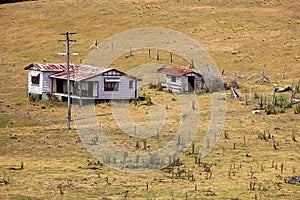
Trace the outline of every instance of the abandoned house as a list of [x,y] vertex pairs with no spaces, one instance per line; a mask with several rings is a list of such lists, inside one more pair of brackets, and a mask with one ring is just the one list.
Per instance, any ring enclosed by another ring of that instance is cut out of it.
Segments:
[[[70,80],[70,92],[71,98],[78,99],[85,99],[106,100],[117,99],[123,100],[138,99],[138,79],[130,76],[116,69],[79,64],[69,64]],[[50,97],[56,97],[64,101],[67,97],[67,68],[66,64],[54,64],[50,63],[44,64],[33,63],[23,68],[28,71],[28,94],[29,98],[33,94],[38,94],[43,99],[47,99]]]
[[166,74],[166,81],[165,85],[167,90],[173,93],[186,93],[201,92],[205,92],[207,88],[202,75],[192,70],[187,69],[177,68],[163,66],[156,71],[160,73]]

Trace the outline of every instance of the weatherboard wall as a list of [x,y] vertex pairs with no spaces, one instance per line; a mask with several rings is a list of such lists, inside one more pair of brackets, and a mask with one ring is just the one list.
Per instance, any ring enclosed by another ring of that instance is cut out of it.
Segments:
[[37,71],[31,70],[29,70],[28,75],[28,93],[33,94],[42,94],[42,72],[40,72],[40,77],[39,84],[33,84],[32,81],[32,76],[34,76]]
[[190,73],[183,76],[174,76],[176,77],[176,81],[174,83],[172,80],[173,75],[166,75],[166,81],[167,89],[171,91],[173,92],[171,93],[184,93],[188,92],[188,77],[191,76],[195,77],[195,90],[200,89],[196,86],[203,82],[203,77],[195,73]]
[[[99,80],[99,99],[135,99],[135,95],[137,89],[138,91],[138,87],[137,80],[134,79],[126,76],[101,76]],[[118,89],[118,91],[105,91],[104,88],[105,79],[106,79],[109,78],[114,79],[118,78],[121,80],[117,83],[119,84]],[[129,88],[129,83],[131,79],[133,82],[133,87],[131,88]],[[137,96],[138,98],[138,94],[137,92]]]

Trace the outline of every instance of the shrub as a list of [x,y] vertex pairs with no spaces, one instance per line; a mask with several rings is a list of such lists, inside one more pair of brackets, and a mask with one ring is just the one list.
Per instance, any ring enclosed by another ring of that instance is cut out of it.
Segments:
[[294,110],[295,114],[299,114],[300,112],[300,103],[298,103],[295,108]]
[[276,100],[277,105],[281,107],[282,108],[286,107],[285,106],[286,99],[285,98],[283,95],[280,95],[278,98],[277,102]]
[[256,90],[254,93],[254,99],[259,99],[259,96]]
[[270,104],[266,106],[265,111],[267,114],[267,115],[272,114],[277,114],[277,110],[275,106]]
[[149,95],[146,97],[147,105],[152,105],[153,103],[151,97]]
[[40,95],[36,94],[31,94],[29,98],[30,103],[31,102],[35,102],[39,100],[40,100]]
[[159,83],[157,89],[159,91],[163,91],[163,87],[162,87],[161,83]]
[[290,101],[286,106],[286,108],[292,108],[293,106],[293,105]]
[[299,93],[299,86],[300,85],[296,84],[294,90],[295,93]]
[[150,83],[149,85],[149,89],[156,89],[157,87],[158,86],[153,83]]

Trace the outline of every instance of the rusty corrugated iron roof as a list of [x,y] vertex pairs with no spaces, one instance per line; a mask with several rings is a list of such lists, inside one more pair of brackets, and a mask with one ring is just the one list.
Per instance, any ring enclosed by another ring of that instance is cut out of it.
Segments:
[[[105,72],[112,70],[111,68],[99,67],[92,66],[88,65],[70,65],[70,80],[76,81],[80,81],[86,79],[91,78],[95,76],[99,75]],[[67,79],[67,70],[63,70],[65,71],[58,73],[51,76],[50,77],[54,78],[63,79]]]
[[200,75],[200,74],[191,70],[188,69],[176,68],[163,66],[157,70],[158,73],[162,73],[175,76],[183,76],[190,73],[195,73]]
[[23,69],[28,70],[29,70],[29,69],[37,71],[62,71],[66,70],[66,64],[61,64],[47,63],[43,64],[39,63],[32,63],[30,64]]
[[[70,64],[69,66],[70,76],[70,80],[76,81],[80,81],[86,79],[96,76],[108,71],[112,70],[112,68],[99,67],[87,65],[79,64]],[[67,68],[66,64],[57,64],[49,63],[43,64],[37,63],[33,63],[24,68],[26,70],[32,69],[31,70],[47,72],[59,72],[49,77],[54,78],[63,79],[67,79]]]

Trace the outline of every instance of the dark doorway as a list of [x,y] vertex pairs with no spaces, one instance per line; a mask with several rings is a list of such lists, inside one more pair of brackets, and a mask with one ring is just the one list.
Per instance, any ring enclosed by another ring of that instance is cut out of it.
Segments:
[[93,96],[93,82],[88,82],[88,96],[91,97]]
[[63,84],[63,80],[59,79],[56,79],[56,92],[59,93],[64,93]]
[[195,77],[193,76],[188,76],[188,92],[194,92],[195,84]]

